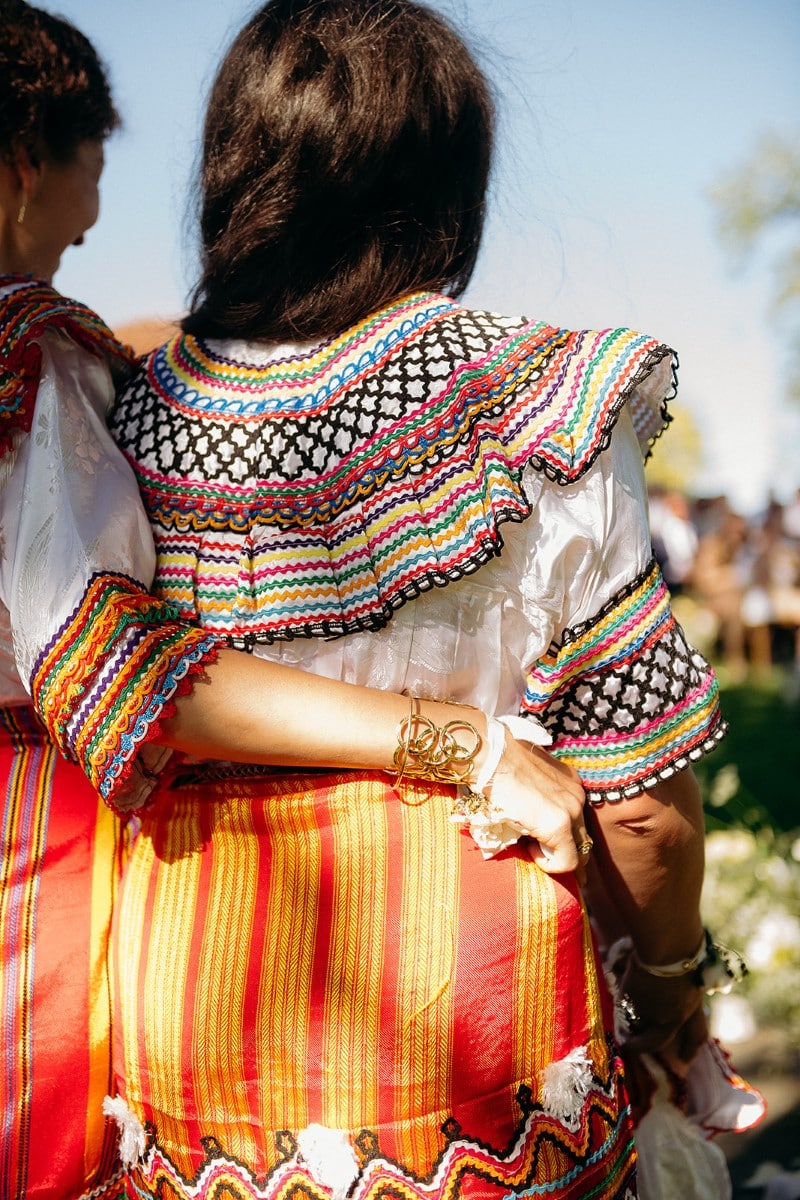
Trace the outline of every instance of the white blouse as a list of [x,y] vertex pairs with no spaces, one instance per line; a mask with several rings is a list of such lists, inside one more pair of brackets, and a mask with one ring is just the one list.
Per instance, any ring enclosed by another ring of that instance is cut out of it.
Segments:
[[628,410],[622,412],[610,446],[578,483],[562,487],[530,467],[522,478],[533,514],[523,523],[503,525],[504,552],[478,571],[444,587],[431,589],[396,611],[384,630],[352,633],[331,641],[307,639],[256,645],[253,652],[271,660],[349,682],[471,704],[494,716],[517,713],[525,685],[525,665],[537,661],[563,630],[590,618],[646,566],[651,556],[642,452]]
[[89,580],[98,571],[120,571],[150,588],[156,563],[152,536],[132,471],[108,432],[105,419],[114,395],[111,375],[105,361],[86,352],[65,334],[51,329],[41,337],[42,369],[30,434],[17,435],[13,449],[0,461],[0,705],[26,703],[35,659],[80,603]]

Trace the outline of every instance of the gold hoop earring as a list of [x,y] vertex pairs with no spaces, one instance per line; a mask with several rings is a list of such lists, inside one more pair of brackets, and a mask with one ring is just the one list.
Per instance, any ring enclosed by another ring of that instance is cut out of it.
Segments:
[[27,202],[23,201],[18,212],[17,219],[17,224],[21,225],[24,221],[26,213],[27,206]]

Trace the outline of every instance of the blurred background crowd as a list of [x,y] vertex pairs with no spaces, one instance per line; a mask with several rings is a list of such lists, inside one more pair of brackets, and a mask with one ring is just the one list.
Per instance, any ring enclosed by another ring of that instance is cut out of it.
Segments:
[[725,495],[693,499],[677,489],[658,486],[651,488],[650,507],[654,550],[683,622],[696,643],[718,661],[728,683],[742,682],[749,673],[766,674],[776,666],[788,667],[785,686],[791,694],[800,693],[800,487],[786,504],[772,498],[762,513],[747,517],[738,512]]

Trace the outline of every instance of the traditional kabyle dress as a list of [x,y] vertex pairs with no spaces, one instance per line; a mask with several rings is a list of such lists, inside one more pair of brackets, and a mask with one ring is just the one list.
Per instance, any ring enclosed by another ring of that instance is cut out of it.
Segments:
[[[135,469],[157,549],[156,593],[236,647],[345,680],[541,718],[552,732],[556,753],[578,766],[592,803],[620,802],[699,757],[722,733],[714,674],[677,627],[649,545],[642,458],[663,425],[674,374],[671,350],[627,330],[573,333],[462,309],[445,296],[419,295],[397,304],[322,345],[267,347],[178,336],[147,358],[111,412],[111,430]],[[630,1118],[605,994],[575,879],[547,876],[534,866],[524,843],[488,861],[452,816],[448,786],[393,783],[390,774],[260,771],[199,763],[187,766],[153,797],[126,869],[117,915],[115,1062],[131,1196],[258,1198],[628,1197],[636,1194]]]
[[104,420],[113,395],[112,372],[129,371],[133,360],[93,313],[40,283],[0,276],[0,774],[3,854],[0,894],[0,1200],[70,1200],[90,1190],[96,1198],[120,1195],[115,1126],[102,1115],[111,1071],[108,953],[112,910],[127,842],[125,827],[98,795],[122,807],[138,807],[151,785],[141,768],[156,769],[164,751],[146,749],[173,697],[214,649],[214,638],[175,620],[175,611],[146,592],[155,566],[152,541],[131,473],[107,433]]

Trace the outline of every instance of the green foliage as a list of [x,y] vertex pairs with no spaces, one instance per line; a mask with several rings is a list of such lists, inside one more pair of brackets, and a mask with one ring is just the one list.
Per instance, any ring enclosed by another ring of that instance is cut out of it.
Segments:
[[712,833],[707,840],[706,853],[707,864],[702,904],[704,919],[720,940],[743,954],[750,973],[734,992],[747,1002],[758,1027],[772,1026],[783,1030],[794,1044],[800,1039],[800,843],[764,829],[757,834],[744,830]]
[[[722,688],[722,708],[731,725],[728,736],[713,753],[695,766],[703,790],[706,812],[706,873],[702,904],[704,919],[720,940],[743,954],[750,974],[732,993],[746,1003],[758,1027],[781,1028],[793,1043],[800,1043],[800,806],[797,801],[800,774],[800,702],[792,692],[793,675],[777,670],[766,680]],[[713,997],[711,1006],[722,1014],[727,997]]]
[[669,448],[660,440],[654,444],[652,456],[647,460],[646,473],[649,486],[677,490],[690,495],[696,490],[697,481],[702,477],[704,462],[702,436],[691,411],[673,400],[668,407],[672,418],[666,438]]
[[694,766],[705,798],[708,831],[737,827],[758,831],[768,829],[780,834],[800,834],[800,806],[798,802],[800,771],[800,700],[787,695],[787,676],[777,670],[763,681],[725,687],[722,691],[722,710],[730,725],[727,736],[716,750]]

